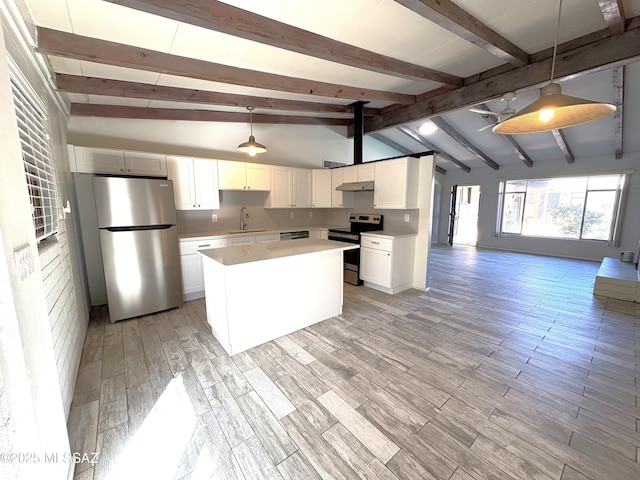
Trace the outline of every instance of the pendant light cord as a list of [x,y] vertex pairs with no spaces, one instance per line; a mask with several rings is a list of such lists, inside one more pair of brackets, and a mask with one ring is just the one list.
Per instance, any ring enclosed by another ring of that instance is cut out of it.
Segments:
[[562,0],[560,0],[559,5],[557,23],[556,34],[553,52],[552,61],[552,65],[550,82],[553,82],[555,70],[555,63],[557,51],[560,24],[562,5]]
[[249,109],[250,115],[250,135],[253,136],[252,125],[252,110],[254,109]]

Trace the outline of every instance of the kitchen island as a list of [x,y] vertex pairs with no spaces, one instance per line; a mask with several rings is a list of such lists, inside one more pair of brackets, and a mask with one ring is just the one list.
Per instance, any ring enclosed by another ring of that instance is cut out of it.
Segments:
[[312,238],[282,242],[242,245],[198,251],[203,257],[207,319],[216,338],[227,352],[232,355],[337,315],[341,314],[343,297],[343,250],[358,249],[358,245]]

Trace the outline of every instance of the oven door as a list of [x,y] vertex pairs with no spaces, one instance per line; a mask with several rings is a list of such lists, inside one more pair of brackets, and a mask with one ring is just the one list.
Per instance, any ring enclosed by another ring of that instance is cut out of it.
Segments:
[[[359,278],[360,249],[355,249],[353,250],[348,250],[344,252],[344,282],[355,285],[360,285],[363,283]],[[328,239],[338,241],[360,245],[359,236],[356,234],[343,232],[329,231],[328,235]]]
[[344,281],[350,284],[357,285],[363,284],[362,283],[359,278],[360,253],[360,249],[348,250],[344,251]]

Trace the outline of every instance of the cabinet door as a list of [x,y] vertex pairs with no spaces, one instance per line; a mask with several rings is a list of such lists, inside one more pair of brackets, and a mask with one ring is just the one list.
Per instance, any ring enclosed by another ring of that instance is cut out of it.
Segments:
[[256,243],[256,235],[231,235],[227,240],[228,246],[241,245],[252,244]]
[[374,202],[374,208],[387,209],[404,209],[409,208],[407,205],[407,166],[406,159],[400,159],[400,161],[392,160],[388,161],[376,162],[375,167]]
[[246,167],[245,163],[219,160],[218,163],[218,170],[219,190],[245,190],[246,184]]
[[293,206],[300,208],[308,208],[312,206],[312,202],[311,193],[312,195],[311,181],[312,175],[311,170],[301,169],[293,169]]
[[264,243],[279,242],[280,240],[280,234],[278,233],[267,233],[263,234],[258,234],[255,236],[256,240],[256,243]]
[[119,150],[103,149],[97,149],[77,146],[74,148],[75,154],[77,172],[86,173],[100,173],[125,174],[124,152]]
[[344,168],[331,169],[331,206],[334,208],[351,208],[353,201],[353,192],[336,191],[336,187],[340,186],[344,181],[343,176]]
[[345,167],[341,168],[343,177],[343,182],[354,182],[358,181],[358,179],[357,166],[353,165],[354,166]]
[[267,206],[273,208],[290,208],[293,206],[292,195],[292,169],[288,167],[271,166],[271,190],[268,197]]
[[387,288],[391,288],[391,267],[392,263],[391,252],[369,248],[361,248],[360,278],[364,280]]
[[181,255],[182,285],[183,287],[183,295],[204,291],[204,281],[202,261],[200,254],[194,253],[195,254]]
[[125,151],[124,153],[126,174],[131,175],[158,176],[163,177],[167,175],[167,168],[165,155],[149,153],[135,152],[129,152]]
[[268,191],[271,189],[270,184],[270,166],[261,164],[249,163],[246,166],[246,183],[247,189],[263,191]]
[[332,204],[331,185],[332,185],[331,170],[325,169],[312,170],[312,193],[313,199],[312,206],[315,208],[330,208]]
[[188,210],[196,208],[195,192],[194,187],[193,159],[185,157],[175,157],[167,156],[168,178],[173,181],[175,205],[177,210]]
[[369,163],[367,164],[360,164],[356,166],[357,174],[357,181],[374,181],[374,169],[375,163]]
[[193,169],[195,193],[196,205],[196,209],[217,210],[220,208],[218,177],[218,161],[205,159],[193,159]]

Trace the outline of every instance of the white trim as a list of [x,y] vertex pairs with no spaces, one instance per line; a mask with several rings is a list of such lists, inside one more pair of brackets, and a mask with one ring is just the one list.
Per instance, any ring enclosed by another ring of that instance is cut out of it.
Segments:
[[[47,87],[48,92],[55,101],[58,108],[68,123],[70,111],[61,94],[54,82],[53,78],[54,74],[50,69],[43,55],[35,52],[36,42],[24,20],[20,14],[19,10],[14,0],[3,0],[0,4],[0,11],[6,19],[9,27],[25,52],[28,53],[27,57],[30,61],[34,69],[37,73],[43,85]],[[10,59],[11,55],[6,55]]]

